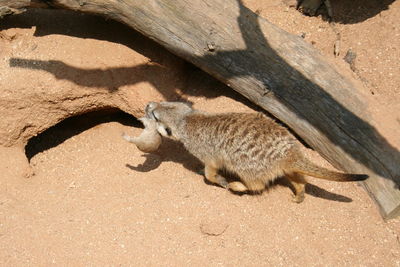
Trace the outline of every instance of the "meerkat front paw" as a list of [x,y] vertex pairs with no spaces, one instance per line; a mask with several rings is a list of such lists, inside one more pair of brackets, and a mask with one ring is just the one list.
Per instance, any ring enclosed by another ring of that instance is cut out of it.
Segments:
[[229,189],[235,192],[244,192],[248,191],[248,188],[241,182],[236,181],[234,182],[230,182],[228,185],[228,189]]
[[304,192],[302,192],[298,194],[293,196],[292,201],[296,203],[300,203],[304,201],[305,197]]
[[216,176],[217,182],[221,187],[222,187],[226,189],[228,189],[228,183],[225,178],[220,175],[218,175]]

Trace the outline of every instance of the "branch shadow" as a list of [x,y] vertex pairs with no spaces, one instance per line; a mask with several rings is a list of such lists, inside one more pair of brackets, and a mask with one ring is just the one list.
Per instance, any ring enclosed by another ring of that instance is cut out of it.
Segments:
[[23,28],[28,29],[35,28],[34,36],[38,37],[42,37],[50,35],[62,35],[86,39],[93,39],[116,43],[123,45],[141,54],[162,65],[167,65],[172,57],[175,60],[181,60],[169,52],[162,46],[158,44],[122,23],[99,16],[81,13],[68,10],[29,9],[25,12],[3,18],[0,24],[0,31],[11,28]]
[[163,82],[165,77],[169,74],[168,69],[160,65],[153,65],[145,64],[129,67],[124,67],[101,69],[97,68],[91,69],[85,69],[71,66],[61,61],[55,60],[38,60],[15,58],[11,58],[9,61],[9,66],[14,67],[45,71],[52,74],[57,79],[71,81],[77,85],[87,87],[104,88],[111,92],[117,91],[121,87],[127,85],[133,85],[144,81],[148,81],[160,91],[164,96],[170,96],[169,92],[175,89],[171,86],[166,85],[167,83]]
[[[396,166],[385,166],[383,162],[400,161],[400,153],[371,125],[353,113],[336,100],[320,86],[312,82],[301,73],[291,66],[272,49],[262,31],[259,23],[260,17],[244,6],[241,0],[237,0],[240,12],[237,21],[240,28],[242,37],[246,45],[246,49],[229,51],[219,48],[201,57],[190,55],[188,59],[193,62],[207,62],[212,65],[223,64],[222,68],[229,70],[230,78],[239,77],[251,77],[258,80],[266,89],[265,99],[270,91],[287,108],[297,115],[299,119],[307,121],[327,137],[332,143],[341,148],[356,161],[366,166],[373,172],[385,178],[390,179],[400,184],[400,177]],[[151,78],[159,75],[149,75],[142,77],[126,78],[136,72],[151,71],[160,74],[165,74],[160,66],[139,66],[104,70],[98,69],[86,70],[73,67],[59,61],[35,62],[24,59],[12,59],[9,64],[20,68],[28,66],[35,69],[47,71],[62,79],[67,79],[81,85],[104,87],[112,91],[125,84],[132,84],[144,79],[155,85],[166,98],[167,100],[171,100],[168,93],[172,88],[164,88],[157,82],[157,78]],[[96,33],[89,34],[86,27],[67,27],[63,26],[55,27],[50,26],[39,18],[35,18],[38,24],[36,32],[37,36],[58,33],[86,38],[92,38],[105,39],[124,44],[159,63],[165,54],[169,53],[165,49],[121,24],[116,22],[106,22],[117,26],[113,30],[121,28],[122,34],[109,35],[113,37],[104,37],[103,28]],[[341,129],[352,129],[352,133],[345,133],[352,137],[345,140],[339,139],[332,134],[331,124],[319,124],[321,117],[334,121],[335,125]],[[361,153],[352,149],[358,145],[359,140],[370,140],[370,144],[375,147],[377,151],[385,151],[380,155],[374,155],[372,160],[367,156],[368,151]],[[186,93],[211,97],[216,93],[208,93],[204,90],[188,90]],[[115,76],[128,81],[103,80],[98,77],[107,76]],[[275,73],[276,69],[263,67],[267,64],[275,64],[280,66],[280,73]],[[88,18],[88,25],[100,21],[99,17]],[[60,72],[60,68],[68,68],[72,74],[66,75]],[[154,46],[161,51],[160,57],[154,56]],[[91,81],[82,80],[81,76],[91,76]],[[0,30],[10,26],[10,22],[1,25]],[[244,103],[251,103],[235,93],[235,97],[241,98]],[[268,78],[277,76],[286,77],[282,80]],[[150,49],[138,41],[139,39],[150,45]],[[258,60],[247,60],[253,58],[265,58],[262,62]],[[232,62],[240,62],[241,65],[232,66]],[[258,52],[261,43],[265,49]],[[24,15],[10,16],[10,21],[16,17]],[[68,17],[72,12],[62,12],[63,16],[68,13]],[[325,113],[328,105],[330,113]],[[165,61],[160,64],[168,66]],[[302,110],[294,108],[302,106]],[[376,163],[380,163],[380,167],[376,167]],[[289,88],[295,84],[296,88]],[[316,110],[310,108],[317,106]],[[229,90],[221,90],[220,93]]]
[[[235,77],[253,77],[263,84],[267,91],[265,97],[272,93],[283,104],[301,119],[307,121],[327,137],[332,143],[341,148],[356,161],[366,166],[374,173],[400,184],[400,178],[397,166],[385,166],[384,162],[400,161],[400,152],[386,140],[372,125],[360,118],[340,103],[322,88],[310,80],[290,65],[272,49],[262,31],[259,22],[261,18],[243,5],[242,0],[237,0],[240,12],[237,21],[241,31],[242,37],[246,45],[246,49],[233,51],[217,50],[203,56],[202,61],[208,62],[213,65],[223,63],[231,75],[228,79]],[[340,130],[350,136],[347,141],[338,138],[332,134],[332,125],[319,123],[321,117],[331,120]],[[378,151],[385,151],[380,155],[376,155],[366,150],[362,153],[353,149],[359,144],[359,140],[367,141]],[[272,64],[279,65],[280,73],[275,73],[276,69],[263,67],[264,64]],[[267,77],[284,77],[284,79],[271,79]],[[331,86],[335,86],[335,81],[327,81]],[[258,52],[261,43],[265,49]],[[240,65],[233,66],[232,62],[240,62]],[[344,132],[345,129],[352,129],[351,133]],[[332,113],[326,114],[327,106]],[[367,152],[372,156],[372,160],[368,157]],[[317,106],[317,111],[311,108]],[[261,57],[264,61],[256,60]],[[296,88],[289,88],[295,84]],[[301,111],[295,107],[302,107]],[[251,58],[255,60],[247,60]]]
[[[125,85],[132,85],[144,81],[151,83],[163,96],[167,100],[172,101],[181,100],[181,95],[176,91],[176,87],[185,94],[193,96],[203,96],[207,98],[215,98],[223,95],[237,100],[255,109],[260,108],[240,94],[230,89],[224,84],[192,64],[171,53],[162,46],[124,24],[117,21],[90,14],[85,14],[67,10],[29,9],[23,13],[3,18],[0,25],[0,31],[11,28],[35,28],[34,36],[39,37],[51,35],[63,35],[86,39],[93,39],[116,43],[127,47],[141,54],[150,59],[149,63],[131,67],[96,69],[88,69],[78,68],[57,60],[37,60],[18,58],[11,58],[9,62],[10,67],[14,67],[45,71],[52,74],[58,79],[67,80],[81,86],[105,88],[112,93]],[[173,84],[166,82],[171,76],[171,70],[179,68],[182,79]]]

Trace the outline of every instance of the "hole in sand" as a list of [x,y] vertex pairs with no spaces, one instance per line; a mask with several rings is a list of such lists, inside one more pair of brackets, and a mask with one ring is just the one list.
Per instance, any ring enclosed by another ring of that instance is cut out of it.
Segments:
[[68,118],[49,128],[37,136],[30,139],[25,148],[25,153],[29,161],[37,154],[54,147],[62,143],[66,140],[91,128],[102,123],[113,122],[118,122],[126,126],[143,127],[142,125],[135,117],[116,108],[108,108],[89,112]]

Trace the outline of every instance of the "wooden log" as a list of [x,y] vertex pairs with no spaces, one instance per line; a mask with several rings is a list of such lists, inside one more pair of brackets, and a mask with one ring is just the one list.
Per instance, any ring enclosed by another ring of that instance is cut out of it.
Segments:
[[0,8],[4,8],[6,14],[24,7],[40,7],[63,8],[83,12],[94,13],[123,22],[164,46],[169,50],[203,69],[269,112],[288,125],[311,146],[335,166],[348,172],[369,174],[370,178],[363,184],[379,206],[383,218],[391,218],[400,214],[400,192],[396,183],[400,184],[400,152],[389,144],[369,122],[368,108],[364,102],[362,96],[350,80],[341,75],[311,46],[298,37],[285,32],[244,7],[240,0],[204,0],[200,1],[178,0],[136,0],[118,1],[96,0],[45,0],[41,1],[17,0],[0,0]]

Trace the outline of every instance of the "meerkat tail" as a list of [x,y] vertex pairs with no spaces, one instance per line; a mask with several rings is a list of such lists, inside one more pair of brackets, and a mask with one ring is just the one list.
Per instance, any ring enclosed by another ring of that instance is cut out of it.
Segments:
[[370,176],[362,174],[350,174],[337,172],[329,170],[325,168],[319,166],[303,158],[303,159],[297,161],[294,165],[293,171],[302,174],[311,176],[322,179],[340,182],[357,181],[361,181],[365,180]]

